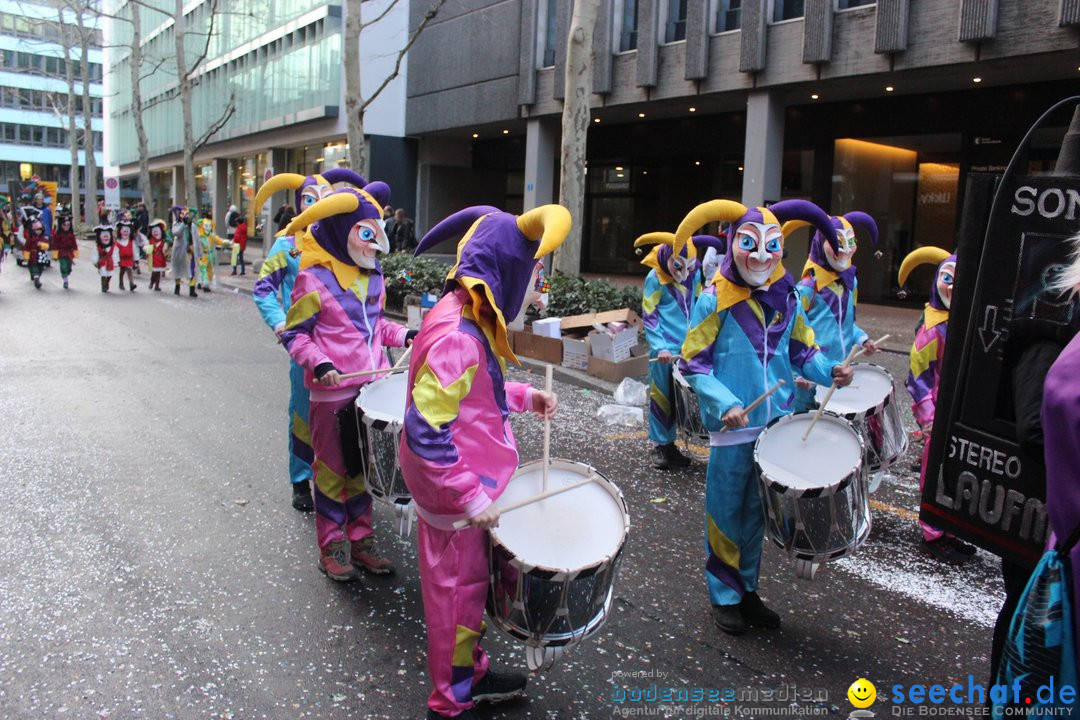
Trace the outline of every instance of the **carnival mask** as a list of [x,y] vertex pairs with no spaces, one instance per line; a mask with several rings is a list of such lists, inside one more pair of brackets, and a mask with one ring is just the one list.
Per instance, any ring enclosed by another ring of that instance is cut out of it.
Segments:
[[44,227],[42,222],[38,220],[34,220],[31,225],[31,235],[36,236],[40,236],[44,235]]
[[950,309],[955,273],[955,263],[951,262],[947,262],[939,269],[936,281],[937,285],[937,290],[942,302],[946,309]]
[[153,240],[158,240],[162,239],[162,230],[160,226],[155,225],[150,228],[150,235]]
[[715,248],[709,247],[705,251],[702,261],[703,274],[705,284],[710,283],[721,265],[723,255],[717,252]]
[[667,262],[667,266],[668,274],[678,283],[684,283],[695,267],[695,259],[683,257],[682,256],[672,255]]
[[301,195],[301,206],[298,211],[302,212],[317,202],[333,193],[335,189],[330,185],[319,184],[317,185],[309,185],[303,188]]
[[744,282],[751,287],[757,287],[767,284],[783,254],[782,230],[777,224],[765,224],[754,222],[745,222],[736,231],[732,250],[736,267]]
[[837,228],[836,234],[838,250],[834,251],[830,243],[824,242],[823,247],[826,258],[830,266],[837,272],[843,272],[851,267],[853,256],[857,246],[857,242],[853,230],[847,227]]
[[389,253],[389,241],[383,229],[377,219],[362,219],[354,225],[348,235],[348,255],[359,268],[374,269],[376,265],[376,256],[377,252]]

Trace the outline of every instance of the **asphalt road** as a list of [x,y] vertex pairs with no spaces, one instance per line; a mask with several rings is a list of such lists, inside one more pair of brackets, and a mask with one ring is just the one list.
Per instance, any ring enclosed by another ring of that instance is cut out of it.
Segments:
[[[0,718],[420,718],[428,690],[414,541],[395,536],[389,511],[376,507],[380,548],[399,566],[399,575],[339,586],[317,572],[313,519],[290,508],[286,472],[287,359],[245,295],[222,291],[195,299],[147,291],[145,273],[137,293],[101,293],[88,261],[78,262],[70,291],[63,291],[55,266],[37,292],[9,256],[0,278]],[[529,700],[481,711],[492,718],[596,718],[629,712],[674,717],[717,712],[739,717],[848,717],[847,687],[858,677],[870,678],[882,695],[895,684],[985,681],[991,630],[1000,600],[996,558],[982,553],[962,569],[943,566],[918,550],[916,479],[906,460],[873,498],[873,532],[856,556],[827,565],[812,582],[796,579],[790,560],[767,542],[760,592],[783,616],[784,628],[730,639],[712,626],[702,572],[704,448],[687,471],[662,474],[649,468],[644,430],[605,426],[595,415],[608,396],[558,383],[561,407],[553,432],[553,455],[591,464],[623,489],[632,521],[611,617],[603,629],[531,682]],[[732,689],[743,700],[719,706],[692,702],[616,703],[620,691],[674,688]],[[497,666],[525,668],[521,646],[491,630],[485,643]],[[514,419],[523,461],[541,456],[542,424],[530,416]],[[887,354],[881,362],[902,379],[906,357]],[[885,716],[891,708],[880,700],[869,709]],[[541,379],[515,370],[512,377],[541,384]]]

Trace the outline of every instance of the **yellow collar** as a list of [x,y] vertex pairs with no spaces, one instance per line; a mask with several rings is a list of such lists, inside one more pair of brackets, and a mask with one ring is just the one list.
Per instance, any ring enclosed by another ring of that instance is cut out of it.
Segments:
[[819,292],[826,287],[839,280],[839,275],[833,271],[818,264],[808,259],[803,270],[803,277],[809,275],[812,269],[815,281],[815,289]]
[[653,269],[656,271],[659,282],[663,285],[671,284],[674,280],[671,275],[667,272],[666,268],[661,267],[658,256],[659,250],[662,245],[658,244],[647,254],[640,264]]
[[949,311],[939,309],[927,304],[924,311],[924,325],[928,330],[940,324],[948,322],[949,316]]
[[[510,347],[506,322],[501,310],[497,306],[489,288],[481,279],[466,277],[461,277],[456,280],[466,289],[470,297],[472,318],[487,336],[496,355],[520,366],[520,362]],[[484,313],[484,305],[489,307],[492,312]]]
[[[734,283],[727,279],[718,268],[713,279],[713,283],[716,289],[717,305],[716,312],[721,312],[751,297],[752,289]],[[782,279],[786,271],[782,263],[778,263],[769,281],[770,285]],[[735,268],[733,272],[739,272]]]

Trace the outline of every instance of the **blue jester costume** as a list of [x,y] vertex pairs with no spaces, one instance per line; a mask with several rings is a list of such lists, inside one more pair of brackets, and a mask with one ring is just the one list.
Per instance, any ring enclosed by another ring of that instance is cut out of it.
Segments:
[[[791,278],[780,262],[784,248],[780,222],[795,219],[808,220],[828,237],[833,230],[827,215],[814,204],[800,200],[781,201],[768,208],[749,208],[732,201],[714,200],[695,207],[683,221],[676,234],[676,251],[698,227],[714,221],[727,222],[727,251],[710,287],[704,290],[694,306],[689,334],[683,346],[680,369],[698,396],[703,421],[712,436],[706,483],[706,577],[716,625],[729,634],[743,634],[748,624],[777,628],[780,617],[764,606],[757,593],[764,525],[759,483],[753,464],[753,442],[769,421],[793,412],[793,369],[823,385],[832,382],[833,364],[819,350]],[[740,411],[781,379],[787,384],[745,417],[745,427],[732,412],[730,432],[721,433],[728,411]]]
[[[285,329],[286,316],[291,305],[291,295],[300,267],[300,250],[297,244],[297,236],[279,234],[261,267],[259,278],[254,287],[253,299],[265,323],[278,335]],[[313,509],[310,485],[314,457],[309,422],[309,393],[305,386],[303,369],[294,361],[290,359],[289,434],[289,475],[293,490],[293,507],[307,512]],[[295,207],[301,212],[333,192],[333,183],[348,183],[356,187],[363,187],[367,184],[364,178],[351,170],[343,168],[334,168],[323,173],[310,176],[288,173],[276,174],[261,186],[250,208],[248,227],[255,228],[255,216],[269,197],[280,190],[295,190]]]
[[[859,211],[855,211],[830,218],[832,227],[836,230],[837,253],[832,251],[832,246],[818,229],[811,237],[809,256],[803,270],[803,277],[795,287],[822,353],[833,363],[841,363],[853,347],[861,347],[870,338],[856,323],[857,286],[856,267],[850,263],[856,248],[854,228],[866,230],[876,248],[878,237],[877,225],[871,216]],[[795,392],[795,412],[801,412],[816,407],[815,390],[798,387]],[[782,231],[785,238],[794,230],[809,224],[804,221],[791,221],[784,224]]]
[[684,243],[679,254],[673,254],[674,233],[655,232],[639,236],[634,246],[656,245],[640,263],[651,269],[644,282],[642,304],[642,317],[651,360],[661,356],[661,361],[650,363],[649,414],[649,438],[653,445],[653,466],[658,469],[666,469],[672,466],[685,467],[690,461],[675,448],[676,423],[670,362],[669,357],[678,355],[688,330],[692,307],[701,290],[696,270],[696,249],[693,241]]

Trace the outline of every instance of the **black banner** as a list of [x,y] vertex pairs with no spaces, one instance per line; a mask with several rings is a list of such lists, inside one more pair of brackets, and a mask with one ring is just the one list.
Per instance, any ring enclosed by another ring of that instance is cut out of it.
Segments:
[[1036,328],[1047,336],[1066,338],[1075,332],[1080,316],[1077,302],[1046,290],[1058,271],[1068,263],[1069,238],[1080,230],[1080,177],[1025,177],[1009,179],[990,218],[996,176],[973,175],[969,179],[957,247],[957,269],[944,359],[920,515],[922,520],[997,554],[1021,561],[1034,562],[1042,554],[1049,528],[1045,507],[1045,472],[1041,458],[1028,457],[1017,443],[1012,378],[1018,356],[1019,328]]

